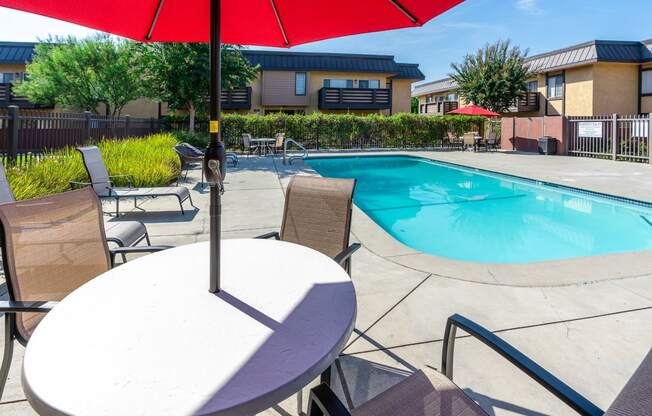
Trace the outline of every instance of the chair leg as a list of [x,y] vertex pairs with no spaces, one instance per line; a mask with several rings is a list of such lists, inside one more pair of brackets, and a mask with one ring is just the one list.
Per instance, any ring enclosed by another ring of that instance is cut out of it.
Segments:
[[148,232],[146,232],[145,235],[145,239],[147,243],[148,246],[151,246],[151,243]]
[[332,366],[330,366],[321,374],[320,378],[320,382],[326,384],[330,387],[331,385],[331,372]]
[[15,317],[15,313],[5,313],[5,338],[3,356],[2,364],[0,367],[0,400],[2,397],[8,376],[13,354],[14,342],[14,338],[13,330]]
[[119,198],[116,198],[116,217],[120,216],[119,215]]
[[302,415],[303,411],[303,389],[300,389],[297,393],[296,399],[297,401],[297,415]]
[[189,193],[188,199],[190,203],[193,208],[198,209],[194,204],[192,200],[191,196]]

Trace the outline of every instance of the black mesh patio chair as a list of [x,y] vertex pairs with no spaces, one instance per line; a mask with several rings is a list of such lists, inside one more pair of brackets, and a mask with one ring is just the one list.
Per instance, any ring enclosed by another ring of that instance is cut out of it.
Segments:
[[73,182],[72,184],[78,186],[83,186],[90,185],[100,199],[113,199],[116,203],[116,216],[119,216],[119,203],[121,199],[133,199],[134,203],[134,207],[137,207],[137,198],[155,198],[165,196],[177,197],[179,204],[181,213],[185,214],[183,206],[183,202],[188,200],[192,207],[198,209],[194,205],[188,188],[181,186],[155,187],[146,188],[122,187],[114,187],[112,179],[118,177],[125,177],[129,181],[129,175],[118,175],[110,176],[102,158],[99,148],[95,146],[78,147],[77,150],[81,153],[85,167],[91,182]]
[[443,344],[441,372],[428,368],[417,371],[402,381],[363,404],[351,410],[347,409],[328,386],[323,383],[311,390],[307,416],[487,416],[486,412],[461,389],[453,383],[453,357],[456,329],[461,329],[486,345],[510,362],[570,407],[575,413],[585,416],[652,416],[652,349],[647,355],[636,371],[608,409],[604,411],[506,342],[488,330],[468,319],[456,314],[450,317],[447,322]]
[[26,345],[43,316],[68,294],[90,280],[112,268],[116,255],[157,252],[170,246],[108,247],[104,231],[101,204],[97,196],[90,187],[39,198],[9,203],[0,205],[0,222],[1,226],[0,241],[9,300],[0,301],[0,312],[4,314],[4,350],[2,364],[0,368],[0,398],[4,389],[12,358],[14,341]]
[[[120,247],[135,246],[144,240],[147,245],[151,245],[148,232],[146,227],[141,221],[114,221],[112,222],[104,222],[105,233],[107,241],[115,244]],[[15,202],[15,197],[6,176],[4,165],[0,161],[0,204]],[[125,256],[122,261],[126,261]]]

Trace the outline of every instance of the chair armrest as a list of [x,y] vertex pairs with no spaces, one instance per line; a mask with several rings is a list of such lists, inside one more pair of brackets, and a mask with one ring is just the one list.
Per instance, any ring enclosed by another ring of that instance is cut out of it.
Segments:
[[0,312],[7,313],[30,312],[47,312],[54,308],[59,302],[53,301],[0,301]]
[[355,244],[352,244],[347,248],[338,254],[333,258],[338,264],[343,265],[345,261],[349,259],[354,252],[358,250],[361,246],[361,244],[357,243],[353,243]]
[[270,232],[253,238],[258,239],[268,239],[273,237],[274,238],[277,240],[280,240],[280,236],[279,232],[275,231],[274,232]]
[[443,342],[441,371],[452,381],[453,374],[454,347],[456,328],[460,328],[492,349],[518,368],[578,413],[585,416],[601,416],[605,413],[594,404],[508,343],[485,328],[474,322],[458,314],[454,314],[448,318]]
[[307,416],[351,416],[349,411],[337,397],[327,384],[323,383],[310,390]]
[[114,267],[115,256],[119,254],[147,253],[159,252],[168,249],[173,248],[173,246],[161,245],[153,245],[149,246],[142,246],[120,247],[114,247],[109,249],[111,261],[111,266]]

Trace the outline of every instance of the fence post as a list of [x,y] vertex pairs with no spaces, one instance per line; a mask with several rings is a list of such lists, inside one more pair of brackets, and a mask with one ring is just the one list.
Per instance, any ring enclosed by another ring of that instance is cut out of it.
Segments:
[[618,129],[617,130],[618,116],[615,112],[612,116],[612,160],[616,161],[617,157]]
[[20,125],[19,112],[19,106],[12,105],[8,107],[8,136],[7,149],[8,157],[9,161],[13,162],[16,160],[18,151],[18,138]]
[[131,118],[129,115],[125,115],[124,117],[125,121],[125,137],[130,137],[130,130]]
[[648,116],[648,120],[647,141],[647,147],[648,159],[648,163],[652,164],[652,114],[651,112]]
[[92,119],[91,121],[92,113],[89,111],[84,111],[85,127],[85,132],[86,138],[89,142],[91,140],[92,134],[91,130],[92,126]]

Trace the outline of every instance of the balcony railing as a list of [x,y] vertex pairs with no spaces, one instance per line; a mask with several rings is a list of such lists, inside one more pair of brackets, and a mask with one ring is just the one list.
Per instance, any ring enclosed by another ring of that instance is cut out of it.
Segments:
[[245,109],[246,110],[251,109],[251,87],[240,87],[221,91],[221,105],[222,109],[229,110]]
[[425,104],[425,110],[424,114],[429,115],[444,115],[451,111],[455,110],[459,108],[459,101],[440,101],[438,102],[434,102]]
[[29,101],[26,97],[20,96],[13,94],[13,85],[10,83],[0,83],[0,108],[5,108],[11,105],[17,106],[21,108],[31,109],[42,108],[51,108],[54,106],[42,105],[36,104]]
[[516,100],[514,106],[510,107],[509,112],[531,112],[539,110],[539,102],[540,92],[527,91],[529,92],[524,93],[520,98]]
[[319,90],[319,109],[355,109],[366,110],[389,109],[391,108],[392,97],[391,90],[380,88],[376,89],[356,88],[329,88],[325,87]]

